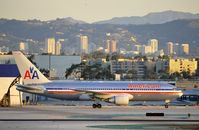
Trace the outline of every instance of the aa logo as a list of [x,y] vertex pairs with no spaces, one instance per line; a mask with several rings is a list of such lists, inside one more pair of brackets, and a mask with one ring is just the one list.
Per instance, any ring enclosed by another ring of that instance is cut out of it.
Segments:
[[36,70],[34,70],[34,67],[30,67],[30,69],[28,70],[26,70],[24,77],[24,79],[35,79],[35,78],[39,79],[39,78],[38,74]]

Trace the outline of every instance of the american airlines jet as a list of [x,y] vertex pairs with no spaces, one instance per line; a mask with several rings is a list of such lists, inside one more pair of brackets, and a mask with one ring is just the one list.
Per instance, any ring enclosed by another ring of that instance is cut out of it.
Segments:
[[23,78],[23,84],[17,84],[17,90],[24,92],[55,98],[65,100],[90,100],[95,101],[92,108],[100,108],[102,107],[99,101],[109,102],[118,105],[128,105],[129,101],[165,101],[166,104],[171,100],[180,97],[183,93],[179,90],[175,90],[174,86],[165,82],[143,81],[66,81],[50,81],[19,51],[13,52],[14,57],[22,78]]

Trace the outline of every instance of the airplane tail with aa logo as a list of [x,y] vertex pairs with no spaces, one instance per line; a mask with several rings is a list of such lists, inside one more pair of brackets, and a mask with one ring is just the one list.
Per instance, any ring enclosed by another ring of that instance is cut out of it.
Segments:
[[51,82],[35,67],[36,66],[32,64],[20,51],[14,51],[12,52],[14,57],[20,73],[22,78],[23,78],[23,80],[24,84],[39,84]]

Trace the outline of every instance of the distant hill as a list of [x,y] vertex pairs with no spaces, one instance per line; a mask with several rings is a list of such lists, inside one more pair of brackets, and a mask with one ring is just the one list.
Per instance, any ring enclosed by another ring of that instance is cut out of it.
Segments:
[[18,43],[22,41],[30,43],[28,48],[31,48],[31,51],[41,51],[44,46],[44,42],[46,38],[50,37],[54,37],[57,39],[64,39],[63,48],[66,52],[74,52],[78,53],[80,48],[80,41],[79,37],[81,34],[89,36],[89,45],[93,45],[93,47],[105,47],[106,45],[105,38],[106,40],[106,33],[111,33],[112,35],[117,41],[118,48],[123,48],[127,50],[132,50],[131,45],[134,44],[131,40],[132,35],[136,37],[138,42],[142,44],[146,44],[149,39],[154,38],[158,39],[160,44],[160,48],[165,49],[167,41],[177,42],[180,44],[186,42],[190,43],[190,50],[191,54],[199,56],[199,19],[177,20],[161,24],[153,24],[135,25],[131,24],[127,25],[105,24],[88,24],[82,21],[71,19],[73,18],[67,18],[65,19],[58,19],[49,21],[31,20],[25,21],[4,19],[0,19],[0,46],[7,46],[11,49],[18,49]]
[[58,25],[58,24],[61,25],[68,25],[81,24],[86,24],[86,22],[80,20],[76,20],[70,17],[66,17],[68,18],[58,18],[55,20],[47,21],[51,23],[51,24]]
[[171,10],[167,11],[154,13],[150,13],[142,17],[135,16],[127,17],[119,17],[113,18],[109,20],[101,21],[94,23],[97,24],[117,24],[124,25],[133,24],[137,25],[146,24],[160,24],[176,20],[187,19],[199,19],[199,14],[185,13],[186,12],[170,11]]

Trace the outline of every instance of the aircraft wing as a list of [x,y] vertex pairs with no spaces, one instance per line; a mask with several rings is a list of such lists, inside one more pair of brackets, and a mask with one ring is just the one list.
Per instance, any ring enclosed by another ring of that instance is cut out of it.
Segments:
[[89,90],[88,92],[88,90],[84,90],[80,89],[81,90],[75,89],[72,90],[75,91],[87,94],[94,99],[96,99],[94,98],[98,99],[108,102],[114,103],[118,105],[126,105],[128,104],[130,99],[133,99],[133,95],[127,94],[123,93],[125,94],[119,94],[121,95],[117,94],[112,94],[104,92],[93,91]]
[[71,90],[75,91],[87,94],[93,98],[97,98],[102,100],[110,98],[113,96],[112,94],[100,92],[88,90],[77,89],[73,89]]

